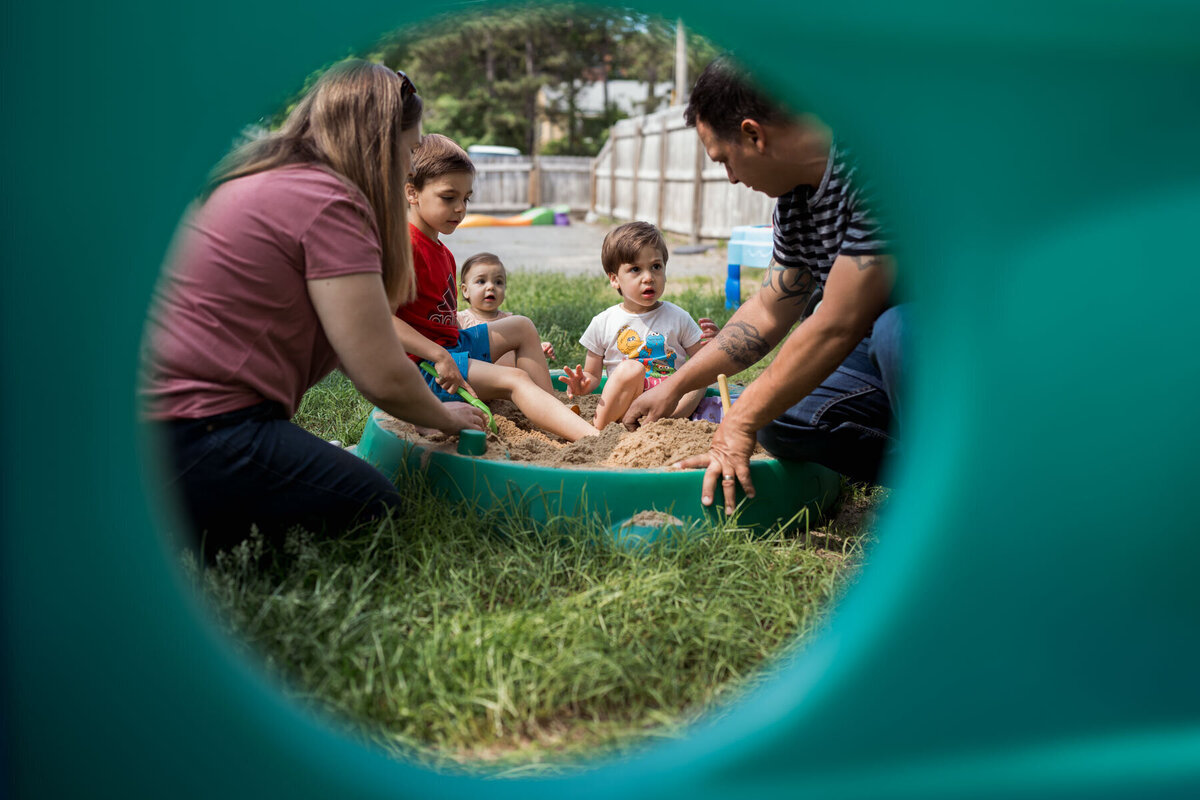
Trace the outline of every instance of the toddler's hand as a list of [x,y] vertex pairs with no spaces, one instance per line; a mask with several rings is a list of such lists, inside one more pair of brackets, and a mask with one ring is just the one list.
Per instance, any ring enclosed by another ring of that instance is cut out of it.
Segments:
[[584,389],[585,374],[581,365],[576,364],[574,373],[569,365],[564,367],[565,379],[567,386],[566,395],[571,398],[585,394]]
[[714,339],[721,329],[716,325],[712,319],[708,318],[700,318],[697,322],[701,330],[701,344],[706,344]]
[[544,341],[541,343],[542,351],[547,358],[552,360],[556,358],[553,346],[549,341]]
[[435,361],[434,365],[438,373],[436,380],[441,389],[451,395],[455,394],[459,387],[464,387],[473,395],[475,394],[460,372],[453,358],[447,351]]

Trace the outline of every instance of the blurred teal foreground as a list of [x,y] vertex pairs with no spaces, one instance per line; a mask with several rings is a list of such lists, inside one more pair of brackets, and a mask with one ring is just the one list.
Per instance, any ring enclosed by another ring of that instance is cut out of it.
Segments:
[[575,777],[506,782],[440,776],[366,750],[286,701],[253,666],[237,660],[181,586],[155,521],[165,510],[141,488],[155,461],[144,454],[134,398],[138,344],[149,294],[178,216],[240,127],[274,108],[313,70],[393,28],[459,4],[367,1],[333,6],[308,0],[155,4],[119,0],[106,4],[8,6],[5,11],[4,124],[3,459],[3,788],[16,797],[556,798],[561,797],[1144,797],[1200,794],[1200,540],[1195,503],[1200,265],[1192,240],[1200,217],[1200,8],[1188,1],[1109,4],[1043,0],[976,5],[945,2],[647,3],[729,47],[799,108],[816,108],[857,151],[895,231],[906,293],[920,301],[904,458],[891,466],[897,488],[870,564],[826,633],[802,656],[730,713],[638,758]]

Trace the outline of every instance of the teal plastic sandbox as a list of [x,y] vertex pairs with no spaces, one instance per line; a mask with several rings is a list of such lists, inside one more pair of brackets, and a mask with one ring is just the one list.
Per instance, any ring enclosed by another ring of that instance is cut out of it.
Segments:
[[[724,517],[719,503],[707,508],[700,503],[702,470],[558,468],[427,450],[380,426],[378,409],[373,410],[355,452],[394,479],[406,470],[425,470],[434,488],[451,499],[472,502],[485,509],[497,507],[525,514],[535,523],[563,516],[592,518],[607,526],[617,540],[629,544],[652,541],[660,537],[685,534],[706,520],[717,521]],[[759,534],[776,524],[796,520],[799,526],[817,524],[836,498],[840,487],[840,476],[825,467],[808,463],[765,459],[752,462],[751,477],[757,493],[754,499],[745,498],[739,486],[736,524]]]

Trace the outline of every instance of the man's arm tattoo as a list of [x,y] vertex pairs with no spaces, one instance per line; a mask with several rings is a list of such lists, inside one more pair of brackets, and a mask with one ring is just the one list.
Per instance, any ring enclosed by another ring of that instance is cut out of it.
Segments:
[[760,360],[771,350],[771,346],[759,333],[756,327],[744,322],[727,324],[721,331],[716,341],[722,351],[744,367],[750,366]]
[[867,256],[849,256],[855,264],[860,272],[865,270],[873,266],[883,266],[884,260],[883,256],[872,255]]
[[763,280],[763,287],[774,287],[782,299],[790,299],[797,305],[807,305],[809,299],[818,286],[817,280],[811,271],[795,267],[786,267],[773,262],[768,268]]

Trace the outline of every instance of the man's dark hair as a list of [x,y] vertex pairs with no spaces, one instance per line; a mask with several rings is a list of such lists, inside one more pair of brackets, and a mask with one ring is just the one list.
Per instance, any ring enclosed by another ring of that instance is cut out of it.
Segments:
[[765,124],[787,122],[791,117],[783,108],[768,99],[752,82],[748,75],[727,56],[721,56],[709,64],[697,78],[684,114],[686,125],[693,127],[702,120],[719,138],[730,140],[737,138],[742,120],[749,118]]

